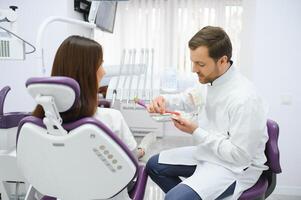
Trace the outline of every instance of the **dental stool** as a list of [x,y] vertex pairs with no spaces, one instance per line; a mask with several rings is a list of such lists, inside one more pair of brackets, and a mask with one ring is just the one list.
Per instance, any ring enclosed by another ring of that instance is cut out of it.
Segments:
[[269,169],[263,172],[263,173],[255,185],[243,192],[239,199],[240,200],[263,200],[267,198],[273,191],[276,185],[276,174],[277,174],[281,173],[281,169],[279,155],[278,142],[279,132],[279,128],[278,124],[274,121],[272,120],[268,120],[267,122],[267,126],[268,134],[269,138],[266,144],[265,153],[265,154],[267,158],[267,163],[266,163],[269,167]]
[[[20,123],[18,131],[17,142],[17,159],[19,167],[30,186],[25,198],[26,200],[41,199],[56,199],[52,197],[64,200],[113,199],[122,199],[143,200],[147,177],[144,166],[139,166],[136,158],[123,142],[107,127],[101,122],[92,117],[86,117],[67,124],[63,124],[59,113],[67,111],[71,108],[79,98],[80,94],[80,87],[76,81],[67,77],[49,77],[47,78],[31,78],[25,83],[28,91],[38,104],[42,105],[45,112],[45,117],[43,120],[32,116],[24,118]],[[133,190],[128,195],[127,186],[135,179],[135,184]]]
[[[14,112],[4,113],[4,103],[7,95],[10,90],[10,86],[6,86],[0,90],[0,191],[1,197],[0,199],[4,200],[8,200],[10,198],[14,198],[16,199],[21,198],[20,188],[21,184],[24,184],[24,179],[17,167],[16,150],[16,141],[17,129],[18,125],[22,118],[30,115],[30,113],[20,112]],[[15,184],[14,192],[10,185]]]

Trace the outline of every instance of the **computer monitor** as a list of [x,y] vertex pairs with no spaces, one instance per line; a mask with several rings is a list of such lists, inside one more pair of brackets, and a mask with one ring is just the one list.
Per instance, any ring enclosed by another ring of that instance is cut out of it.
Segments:
[[113,33],[114,29],[115,20],[117,8],[117,1],[99,1],[98,9],[97,12],[96,16],[95,21],[96,26],[102,30],[108,32]]
[[84,0],[74,0],[74,10],[79,12],[83,14],[84,18],[85,21],[89,21],[91,23],[95,23],[97,27],[104,31],[108,32],[113,33],[117,8],[117,1],[119,0],[94,0],[90,1]]

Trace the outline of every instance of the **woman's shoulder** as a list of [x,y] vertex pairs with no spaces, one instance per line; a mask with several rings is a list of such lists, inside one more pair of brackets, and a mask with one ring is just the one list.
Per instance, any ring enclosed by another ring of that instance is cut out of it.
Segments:
[[124,120],[122,116],[122,115],[119,110],[108,108],[100,108],[98,107],[96,111],[96,112],[93,117],[98,120],[102,122],[113,131],[116,131],[118,128],[115,127],[120,127],[121,122]]
[[112,108],[104,108],[98,107],[96,111],[95,116],[98,117],[104,118],[105,117],[109,117],[111,116],[113,118],[122,116],[120,111]]

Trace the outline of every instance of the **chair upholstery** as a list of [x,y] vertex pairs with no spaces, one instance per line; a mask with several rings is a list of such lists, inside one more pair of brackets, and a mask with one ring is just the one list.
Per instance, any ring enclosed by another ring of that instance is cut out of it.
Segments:
[[267,122],[267,126],[268,134],[269,138],[266,144],[265,153],[267,160],[266,165],[269,166],[269,169],[263,172],[263,173],[255,185],[243,192],[239,199],[240,200],[261,200],[267,198],[273,191],[275,187],[276,183],[276,174],[282,173],[281,172],[281,168],[280,163],[278,143],[279,132],[279,128],[278,124],[274,121],[272,120],[268,120]]

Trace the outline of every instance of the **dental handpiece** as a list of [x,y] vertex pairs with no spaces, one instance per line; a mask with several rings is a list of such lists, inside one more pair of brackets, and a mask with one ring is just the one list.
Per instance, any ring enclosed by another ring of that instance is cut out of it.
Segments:
[[[125,65],[127,68],[126,72],[123,77],[123,85],[122,83],[123,90],[121,90],[121,93],[120,102],[124,101],[123,100],[124,89],[125,90],[126,90],[126,86],[125,88],[127,81],[128,77],[127,74],[129,74],[129,70],[128,65]],[[129,56],[128,60],[130,64],[132,56],[132,51],[130,48],[129,52]]]
[[143,92],[142,99],[146,99],[146,91],[147,75],[148,71],[149,59],[149,51],[147,48],[145,54],[145,59],[146,67],[144,75],[145,75],[144,79]]
[[125,49],[123,49],[122,54],[121,60],[120,62],[119,73],[117,79],[116,85],[114,90],[113,91],[112,103],[111,107],[113,107],[116,99],[117,97],[117,93],[119,85],[120,79],[122,73],[122,69],[124,65],[125,55],[126,51],[125,53]]
[[133,49],[133,54],[132,61],[130,67],[133,69],[128,71],[132,72],[128,75],[130,76],[129,88],[127,102],[128,105],[131,97],[132,84],[134,75],[134,70],[136,59],[135,60],[136,56],[136,49]]
[[153,83],[154,67],[154,50],[152,47],[151,52],[151,65],[150,69],[151,73],[150,71],[151,74],[150,85],[149,100],[152,100],[153,98]]
[[140,60],[139,66],[139,70],[137,78],[138,79],[137,82],[136,94],[134,96],[138,98],[139,98],[139,88],[141,80],[142,72],[143,72],[144,62],[143,64],[144,60],[144,49],[141,49]]

